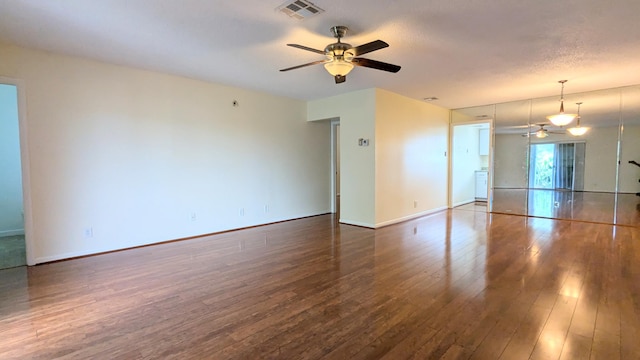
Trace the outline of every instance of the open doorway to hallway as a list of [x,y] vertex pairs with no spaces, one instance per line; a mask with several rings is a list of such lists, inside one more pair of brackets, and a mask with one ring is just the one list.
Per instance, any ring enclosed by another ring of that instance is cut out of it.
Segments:
[[26,265],[26,255],[22,177],[22,173],[18,108],[18,93],[16,85],[0,83],[0,168],[2,172],[0,179],[0,269]]

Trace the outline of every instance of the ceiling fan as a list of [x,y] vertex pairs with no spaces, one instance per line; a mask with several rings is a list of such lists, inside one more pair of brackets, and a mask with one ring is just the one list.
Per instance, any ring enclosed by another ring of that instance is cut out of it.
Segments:
[[319,50],[296,44],[286,44],[289,46],[309,51],[326,56],[326,59],[283,69],[279,71],[287,71],[317,64],[324,64],[325,69],[335,78],[335,83],[337,84],[345,82],[347,74],[356,66],[368,67],[374,69],[396,73],[402,68],[400,66],[369,59],[357,57],[361,55],[385,48],[390,45],[381,40],[376,40],[353,48],[350,44],[341,42],[341,38],[344,37],[348,28],[345,26],[334,26],[330,29],[336,39],[337,37],[337,42],[327,45],[324,50]]
[[[530,126],[530,131],[527,133],[522,135],[522,136],[527,137],[534,136],[538,138],[545,138],[549,136],[549,134],[564,134],[564,132],[554,131],[550,131],[544,127],[549,124],[542,123],[538,123],[540,124],[533,124]],[[539,129],[535,129],[531,130],[533,126],[539,126]]]

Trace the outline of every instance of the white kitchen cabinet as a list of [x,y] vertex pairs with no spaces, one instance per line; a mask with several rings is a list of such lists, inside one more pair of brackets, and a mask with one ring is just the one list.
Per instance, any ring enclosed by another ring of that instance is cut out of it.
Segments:
[[488,194],[488,171],[475,171],[475,196],[476,200],[487,200]]
[[478,154],[482,156],[486,156],[489,155],[489,147],[490,140],[489,129],[480,129],[478,133],[479,137],[479,145]]

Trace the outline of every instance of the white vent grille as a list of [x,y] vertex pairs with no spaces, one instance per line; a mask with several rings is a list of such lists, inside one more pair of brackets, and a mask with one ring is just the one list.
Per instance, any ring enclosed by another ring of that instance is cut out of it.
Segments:
[[303,0],[289,0],[278,7],[276,10],[285,14],[293,18],[300,20],[314,16],[325,11],[309,1]]

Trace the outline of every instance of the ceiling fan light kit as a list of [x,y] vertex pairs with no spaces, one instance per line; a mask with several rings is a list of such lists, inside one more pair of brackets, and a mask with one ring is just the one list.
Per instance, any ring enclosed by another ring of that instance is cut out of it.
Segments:
[[324,65],[325,69],[333,76],[345,76],[353,69],[354,65],[350,62],[343,60],[337,60],[333,61],[327,62]]
[[[550,124],[544,123],[539,123],[537,124],[532,124],[528,125],[529,129],[529,132],[521,135],[524,137],[530,137],[534,136],[537,138],[542,139],[547,137],[551,134],[563,134],[566,132],[562,131],[556,131],[552,130],[550,131],[544,127]],[[531,128],[535,126],[539,127],[537,129],[533,129]]]
[[548,132],[542,129],[539,130],[535,132],[535,136],[538,138],[545,138],[549,136]]
[[336,39],[337,37],[337,42],[327,45],[323,51],[296,44],[286,44],[289,46],[312,52],[326,56],[326,60],[321,60],[280,70],[282,72],[317,64],[323,64],[328,73],[334,76],[336,84],[345,82],[347,74],[356,66],[367,67],[379,70],[396,73],[402,68],[400,66],[369,59],[356,57],[364,54],[385,48],[389,46],[385,41],[378,40],[355,47],[353,47],[349,44],[341,42],[341,38],[345,35],[348,28],[345,26],[335,26],[330,29]]
[[564,100],[563,96],[564,84],[568,81],[566,80],[557,81],[562,84],[561,91],[561,96],[560,100],[561,104],[559,113],[554,115],[550,115],[546,117],[551,123],[557,126],[563,126],[567,125],[573,121],[577,116],[576,114],[565,114],[564,109],[564,103],[563,105]]
[[351,45],[346,43],[341,43],[341,38],[345,35],[348,28],[343,26],[335,26],[330,29],[337,40],[337,42],[327,46],[324,51],[327,57],[327,59],[324,65],[325,69],[333,76],[338,76],[345,77],[354,67],[352,62],[354,57],[354,52]]

